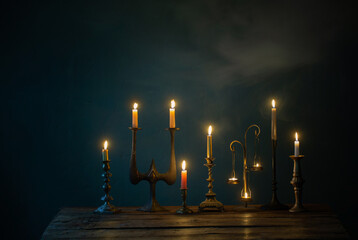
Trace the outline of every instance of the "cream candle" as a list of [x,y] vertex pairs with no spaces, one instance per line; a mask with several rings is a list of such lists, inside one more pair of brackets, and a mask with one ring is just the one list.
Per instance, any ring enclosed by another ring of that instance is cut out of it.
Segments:
[[298,133],[296,132],[295,136],[296,140],[294,142],[294,153],[295,157],[298,157],[299,155],[299,144],[298,137]]
[[169,113],[170,111],[170,115],[169,128],[175,128],[175,102],[173,99],[171,102],[171,107]]
[[277,140],[277,119],[276,112],[275,101],[273,98],[272,103],[272,113],[271,130],[271,139],[273,140]]
[[138,128],[138,108],[137,110],[138,104],[136,103],[134,103],[132,113],[132,128]]
[[207,158],[212,158],[212,126],[210,125],[208,129],[207,142]]
[[184,159],[182,163],[181,179],[181,189],[187,189],[187,177],[186,162]]
[[107,139],[104,143],[104,148],[102,150],[102,161],[107,161],[109,160],[108,153],[108,142]]

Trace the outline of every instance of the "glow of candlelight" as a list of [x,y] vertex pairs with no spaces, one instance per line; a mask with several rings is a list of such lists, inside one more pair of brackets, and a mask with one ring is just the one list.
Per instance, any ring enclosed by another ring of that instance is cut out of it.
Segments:
[[175,103],[174,99],[172,100],[171,101],[171,108],[175,108]]
[[182,165],[182,170],[185,171],[186,167],[186,162],[187,161],[183,160]]
[[133,109],[137,109],[138,105],[139,104],[135,103],[134,102]]
[[297,142],[298,140],[298,133],[296,131],[295,136]]
[[273,98],[272,103],[272,107],[275,108],[275,100]]
[[211,136],[212,132],[212,126],[210,125],[208,129],[208,135]]
[[104,143],[104,150],[107,150],[108,145],[108,141],[106,140]]

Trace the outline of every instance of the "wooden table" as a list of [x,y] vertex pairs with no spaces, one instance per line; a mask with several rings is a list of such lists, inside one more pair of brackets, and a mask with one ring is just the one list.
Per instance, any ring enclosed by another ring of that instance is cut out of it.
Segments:
[[304,205],[309,211],[302,213],[291,213],[287,211],[266,211],[260,210],[255,205],[245,209],[237,206],[225,206],[225,212],[213,212],[197,213],[197,207],[190,207],[196,213],[189,215],[176,215],[175,211],[180,207],[166,207],[169,212],[149,213],[136,211],[134,207],[123,207],[121,213],[114,215],[99,215],[93,213],[94,208],[63,208],[52,221],[43,234],[42,239],[165,239],[268,239],[349,239],[348,235],[336,216],[332,213],[328,206],[318,205]]

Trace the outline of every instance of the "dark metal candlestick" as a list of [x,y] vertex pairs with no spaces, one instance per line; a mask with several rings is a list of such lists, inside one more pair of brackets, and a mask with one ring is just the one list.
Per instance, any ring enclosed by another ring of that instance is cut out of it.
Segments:
[[293,212],[299,212],[306,211],[302,204],[302,188],[304,181],[302,177],[301,176],[301,171],[300,160],[304,158],[304,155],[301,155],[297,156],[291,155],[290,158],[294,161],[293,176],[293,177],[290,183],[291,183],[294,188],[295,196],[295,203],[293,207],[288,211]]
[[214,180],[212,177],[212,168],[216,165],[213,163],[214,159],[215,158],[206,158],[207,163],[203,165],[208,167],[208,179],[205,179],[209,182],[208,186],[209,190],[207,194],[206,192],[206,200],[202,202],[199,206],[199,212],[207,210],[214,210],[223,211],[224,209],[224,205],[216,199],[216,193],[213,192],[213,184],[212,184]]
[[193,213],[193,211],[187,207],[186,199],[187,197],[187,189],[181,189],[182,205],[182,207],[175,212],[178,214],[189,214]]
[[111,185],[109,184],[110,180],[110,177],[113,175],[109,172],[110,168],[110,164],[109,166],[110,160],[104,160],[103,163],[103,170],[105,171],[102,175],[102,176],[104,179],[104,184],[102,187],[105,193],[105,196],[104,196],[100,199],[105,202],[105,203],[94,211],[95,213],[108,214],[112,214],[120,212],[120,209],[110,204],[110,201],[114,199],[113,198],[109,193],[111,189]]
[[261,209],[268,210],[285,210],[289,207],[280,203],[277,197],[277,190],[276,171],[276,156],[277,140],[272,140],[272,197],[271,202],[265,205],[261,206]]
[[171,137],[171,145],[170,166],[168,172],[163,174],[158,172],[153,159],[150,166],[149,170],[145,173],[140,173],[137,168],[136,163],[136,132],[141,128],[130,128],[132,131],[132,150],[130,164],[130,180],[132,184],[136,184],[143,180],[149,181],[150,189],[150,199],[146,205],[137,210],[153,212],[158,211],[166,211],[166,209],[160,206],[156,198],[156,194],[155,190],[157,181],[163,180],[169,185],[175,184],[176,178],[176,163],[174,145],[174,139],[175,131],[180,129],[178,128],[169,128],[170,133]]

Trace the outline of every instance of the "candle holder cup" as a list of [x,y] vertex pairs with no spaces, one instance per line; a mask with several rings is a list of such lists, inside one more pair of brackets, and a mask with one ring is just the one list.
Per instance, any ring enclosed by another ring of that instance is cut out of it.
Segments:
[[132,130],[132,150],[130,164],[129,174],[131,183],[136,184],[143,180],[148,181],[150,188],[150,196],[149,200],[146,205],[138,209],[140,211],[156,212],[157,211],[167,211],[165,208],[161,207],[156,199],[156,185],[157,181],[163,181],[170,185],[174,184],[176,180],[176,163],[174,145],[174,139],[175,131],[179,130],[179,128],[170,128],[165,130],[169,130],[171,137],[171,144],[170,165],[169,170],[165,173],[159,173],[156,168],[155,163],[153,158],[149,169],[146,173],[142,173],[138,171],[136,163],[136,135],[138,130],[141,130],[141,128],[130,128],[128,129]]
[[189,214],[193,213],[193,211],[187,207],[186,198],[187,200],[187,189],[181,189],[182,205],[182,207],[175,212],[178,214]]
[[213,183],[214,179],[212,177],[212,168],[216,165],[212,162],[214,162],[214,158],[206,158],[207,163],[203,165],[208,167],[208,179],[205,179],[209,182],[208,187],[209,189],[207,194],[206,192],[206,200],[200,203],[199,208],[199,212],[208,211],[224,211],[224,206],[220,201],[216,200],[216,193],[213,192]]
[[306,211],[302,204],[302,189],[304,181],[301,175],[301,169],[300,160],[304,158],[304,155],[300,155],[296,156],[294,155],[290,155],[292,156],[288,156],[294,161],[293,176],[293,177],[290,183],[294,187],[295,199],[295,203],[293,207],[288,211],[293,212],[301,212]]
[[111,185],[109,184],[110,180],[110,177],[112,177],[112,174],[109,172],[110,168],[110,164],[109,166],[110,160],[104,160],[103,163],[103,170],[105,171],[102,175],[102,176],[104,179],[104,184],[102,187],[105,193],[105,195],[100,199],[105,202],[102,206],[98,207],[94,212],[96,213],[105,214],[113,214],[118,213],[122,210],[109,203],[113,200],[113,198],[109,193],[111,189]]

